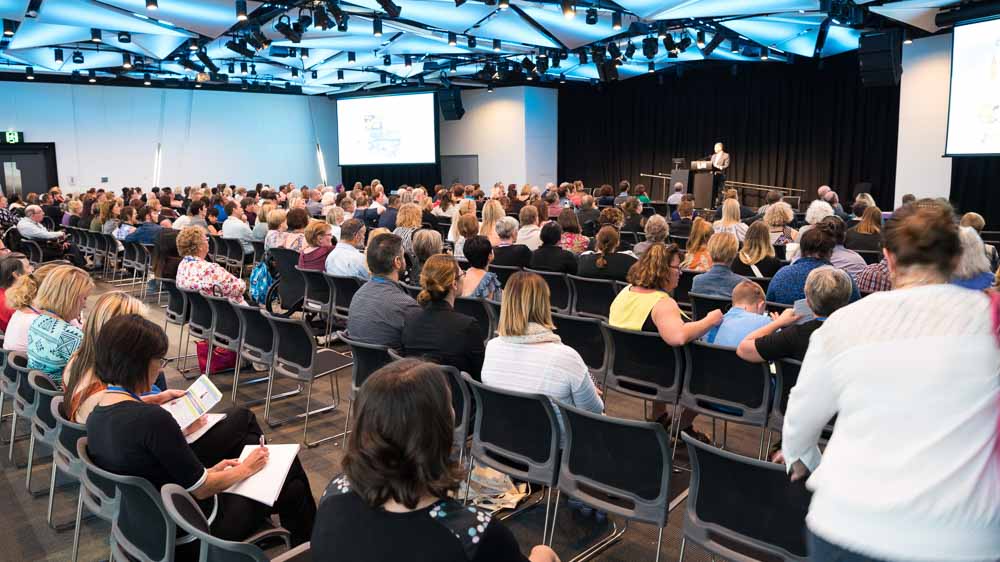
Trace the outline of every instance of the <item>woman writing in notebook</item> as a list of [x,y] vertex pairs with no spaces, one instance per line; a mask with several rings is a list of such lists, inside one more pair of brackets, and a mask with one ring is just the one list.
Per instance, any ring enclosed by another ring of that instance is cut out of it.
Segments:
[[[179,484],[191,493],[209,518],[213,535],[228,540],[242,540],[254,533],[266,516],[276,512],[282,525],[290,531],[293,545],[309,541],[316,509],[307,477],[298,460],[294,460],[273,507],[226,491],[232,486],[246,480],[264,468],[269,458],[268,449],[262,445],[252,450],[243,461],[237,460],[245,445],[261,443],[259,428],[230,451],[216,451],[214,456],[225,455],[220,459],[198,454],[187,442],[180,428],[168,411],[159,406],[142,402],[139,395],[149,391],[160,370],[169,345],[166,335],[160,327],[135,314],[114,317],[104,325],[97,340],[94,372],[99,380],[107,386],[103,396],[87,418],[88,452],[98,466],[113,473],[145,478],[157,489],[168,483]],[[197,543],[188,543],[177,548],[177,559],[197,558]]]

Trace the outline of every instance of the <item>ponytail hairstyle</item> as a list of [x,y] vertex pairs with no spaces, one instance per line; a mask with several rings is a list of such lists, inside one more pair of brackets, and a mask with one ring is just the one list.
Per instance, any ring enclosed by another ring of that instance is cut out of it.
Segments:
[[420,282],[422,289],[417,298],[419,304],[424,305],[433,302],[444,300],[450,292],[460,273],[460,269],[454,257],[446,254],[437,254],[428,258],[421,271]]
[[619,244],[620,236],[617,230],[611,226],[605,226],[598,232],[596,240],[596,250],[599,254],[597,259],[596,264],[599,269],[604,269],[607,265],[607,256],[615,252]]
[[32,274],[19,276],[5,293],[5,297],[9,308],[16,310],[30,306],[34,300],[41,284],[47,275],[57,268],[64,264],[61,263],[48,263],[37,268]]

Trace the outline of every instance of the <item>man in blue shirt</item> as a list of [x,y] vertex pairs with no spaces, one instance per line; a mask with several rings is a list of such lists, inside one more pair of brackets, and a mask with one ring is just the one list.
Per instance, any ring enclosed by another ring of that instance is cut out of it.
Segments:
[[724,316],[721,324],[713,328],[706,334],[705,339],[708,343],[736,348],[742,340],[753,331],[770,323],[770,319],[764,312],[766,307],[764,290],[756,283],[745,279],[732,290],[732,307]]
[[730,267],[738,251],[738,241],[735,235],[728,233],[716,233],[710,239],[707,248],[713,263],[712,267],[704,273],[694,276],[690,292],[702,295],[724,298],[730,298],[735,287],[746,279],[732,272]]
[[[785,304],[792,304],[796,301],[805,298],[805,284],[810,272],[821,267],[833,267],[830,261],[836,242],[835,237],[829,224],[821,222],[800,236],[800,249],[801,257],[793,263],[779,269],[770,282],[767,293],[767,301]],[[850,303],[860,299],[860,294],[853,278],[851,280],[852,289]]]
[[325,262],[325,272],[332,275],[356,277],[367,280],[370,276],[364,255],[360,249],[364,247],[365,233],[366,229],[364,224],[359,219],[350,219],[341,224],[341,239],[330,252]]
[[142,206],[138,212],[138,216],[142,221],[133,232],[125,238],[125,242],[137,242],[144,245],[155,245],[158,237],[163,228],[157,224],[152,219],[153,209],[148,206]]

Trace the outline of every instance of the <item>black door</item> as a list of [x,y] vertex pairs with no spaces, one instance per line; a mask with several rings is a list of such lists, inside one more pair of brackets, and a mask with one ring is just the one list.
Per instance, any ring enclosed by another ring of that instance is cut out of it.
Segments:
[[47,192],[49,188],[58,185],[58,178],[54,143],[26,143],[15,145],[0,145],[0,188],[5,197],[17,193],[23,197],[29,193],[42,193]]

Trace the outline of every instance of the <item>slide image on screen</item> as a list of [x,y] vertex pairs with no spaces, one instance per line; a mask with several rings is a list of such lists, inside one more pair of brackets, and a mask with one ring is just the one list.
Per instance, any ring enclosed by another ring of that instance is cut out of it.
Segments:
[[436,161],[435,108],[433,92],[403,95],[377,96],[337,99],[339,157],[341,165],[393,164],[432,163]]
[[946,153],[950,155],[1000,154],[1000,18],[987,21],[959,26],[954,29],[948,127]]

